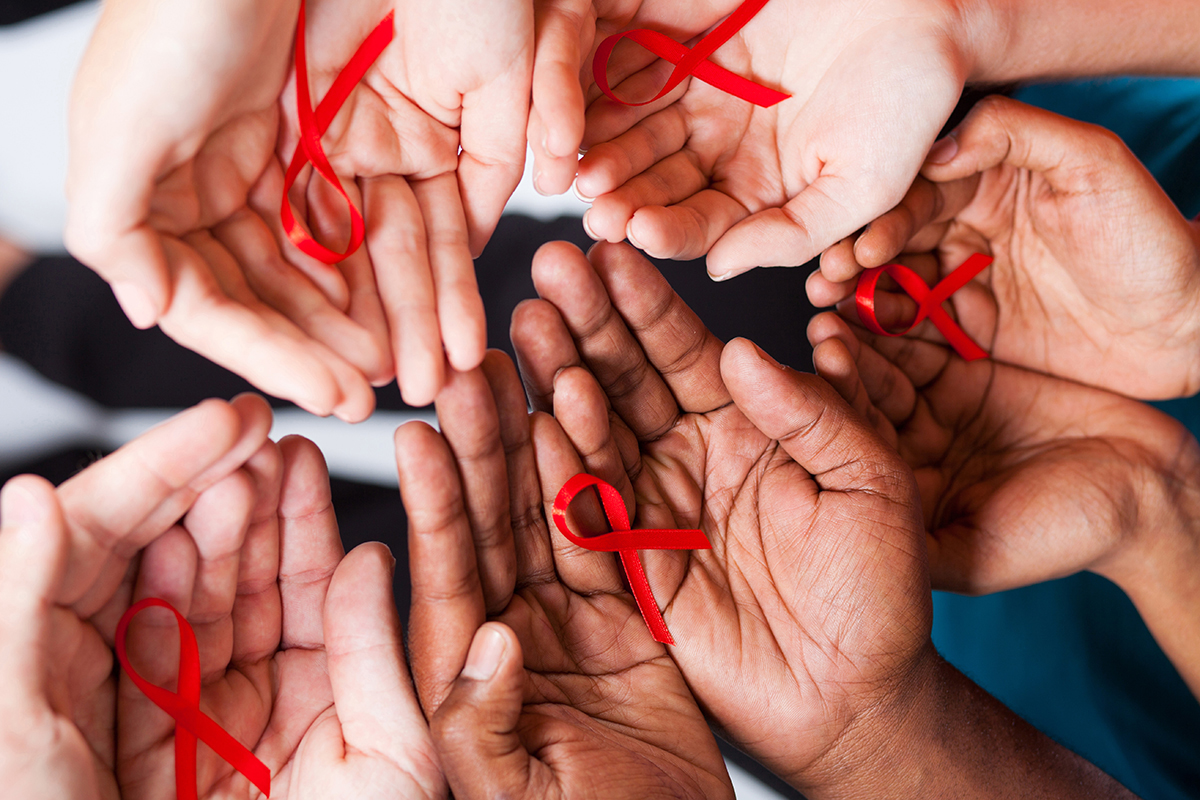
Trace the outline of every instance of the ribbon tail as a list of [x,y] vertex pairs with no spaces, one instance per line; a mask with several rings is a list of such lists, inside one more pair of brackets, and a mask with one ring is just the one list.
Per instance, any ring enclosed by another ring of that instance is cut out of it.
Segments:
[[675,645],[675,641],[669,631],[656,602],[636,550],[621,550],[620,557],[636,603],[643,618],[655,641],[669,645]]

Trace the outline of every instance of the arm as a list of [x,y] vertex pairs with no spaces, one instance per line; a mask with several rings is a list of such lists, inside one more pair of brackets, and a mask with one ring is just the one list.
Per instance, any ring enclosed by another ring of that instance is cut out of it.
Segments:
[[1095,75],[1142,74],[1200,75],[1200,4],[1185,0],[1158,0],[1149,4],[1135,0],[1050,0],[981,0],[965,8],[968,21],[966,47],[974,53],[975,66],[970,79],[983,82],[1003,82],[1022,79]]

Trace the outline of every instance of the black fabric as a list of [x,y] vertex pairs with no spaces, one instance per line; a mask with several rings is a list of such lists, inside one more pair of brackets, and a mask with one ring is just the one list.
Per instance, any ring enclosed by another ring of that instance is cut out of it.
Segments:
[[39,15],[74,4],[75,0],[0,0],[0,26],[13,24],[25,21]]

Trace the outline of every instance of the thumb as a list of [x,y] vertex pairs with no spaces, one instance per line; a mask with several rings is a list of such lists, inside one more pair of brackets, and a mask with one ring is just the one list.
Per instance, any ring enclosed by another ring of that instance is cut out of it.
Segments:
[[27,703],[45,694],[42,658],[46,655],[45,645],[51,610],[64,567],[66,534],[65,521],[53,487],[45,480],[31,476],[22,476],[9,481],[0,495],[0,613],[0,683],[6,689],[0,695],[4,715],[11,713],[15,705]]
[[520,644],[511,629],[499,622],[487,622],[476,631],[464,667],[448,695],[431,720],[431,730],[447,780],[455,797],[463,799],[504,797],[517,798],[529,794],[533,788],[530,773],[532,761],[520,739],[518,724],[522,710],[525,675]]
[[1118,163],[1134,158],[1119,137],[1104,128],[1075,120],[1001,96],[989,96],[978,103],[955,130],[935,143],[921,170],[923,176],[937,182],[952,181],[1005,165],[1040,173],[1057,189],[1067,191],[1079,184],[1094,189],[1097,176],[1096,165]]
[[722,354],[721,371],[736,405],[763,434],[778,441],[790,457],[810,474],[822,489],[836,491],[872,491],[895,502],[911,504],[914,509],[919,509],[914,478],[899,457],[837,393],[827,382],[817,376],[797,372],[781,365],[748,340],[738,339],[729,343]]

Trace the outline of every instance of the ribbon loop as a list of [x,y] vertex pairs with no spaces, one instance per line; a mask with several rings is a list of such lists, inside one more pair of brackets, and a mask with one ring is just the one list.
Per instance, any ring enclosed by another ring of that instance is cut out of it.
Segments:
[[[328,265],[332,266],[354,253],[361,245],[365,235],[364,221],[331,165],[321,143],[321,138],[352,91],[394,37],[394,12],[390,12],[367,37],[337,77],[314,113],[312,106],[305,47],[305,0],[301,0],[294,50],[297,104],[300,138],[285,175],[280,215],[286,235],[302,252]],[[303,167],[311,162],[318,174],[338,191],[345,202],[351,218],[351,235],[346,250],[340,254],[318,243],[295,217],[288,195]]]
[[[244,776],[266,796],[270,795],[270,771],[265,764],[199,708],[201,680],[198,646],[193,629],[187,621],[173,606],[160,598],[149,598],[136,603],[123,614],[116,629],[116,653],[123,668],[133,682],[147,697],[176,721],[175,742],[177,800],[196,800],[198,796],[196,765],[198,739],[202,741]],[[171,692],[147,681],[133,669],[126,654],[126,636],[131,619],[145,608],[163,607],[175,615],[180,630],[180,654],[177,692]]]
[[[615,487],[593,476],[582,473],[573,477],[564,484],[553,504],[553,519],[558,530],[571,542],[586,549],[601,552],[618,552],[637,605],[654,639],[661,643],[676,644],[662,617],[637,553],[641,549],[664,550],[711,549],[711,544],[702,531],[679,529],[648,529],[630,530],[631,525],[623,500]],[[567,509],[578,494],[589,487],[595,487],[612,531],[594,536],[580,536],[571,531],[566,519]]]
[[[704,37],[691,49],[659,32],[646,29],[637,29],[612,35],[606,38],[599,47],[593,60],[593,75],[596,83],[603,93],[613,101],[632,106],[643,106],[661,99],[675,89],[689,74],[725,92],[764,108],[770,107],[791,96],[739,76],[709,61],[708,57],[737,33],[765,6],[768,0],[747,0],[708,35]],[[615,95],[608,81],[607,70],[614,48],[623,38],[628,38],[659,57],[673,63],[675,67],[666,84],[655,96],[644,102],[626,101]]]
[[[989,355],[966,334],[942,307],[943,303],[993,262],[991,257],[976,253],[939,282],[932,290],[914,271],[897,263],[866,270],[860,275],[855,294],[856,306],[860,319],[869,330],[876,334],[891,337],[904,335],[927,318],[933,323],[959,355],[967,362],[984,358]],[[885,272],[895,280],[905,292],[918,303],[918,311],[912,323],[904,331],[894,332],[886,330],[878,321],[875,310],[875,296],[878,280]]]

